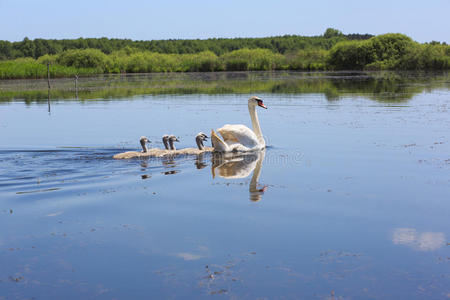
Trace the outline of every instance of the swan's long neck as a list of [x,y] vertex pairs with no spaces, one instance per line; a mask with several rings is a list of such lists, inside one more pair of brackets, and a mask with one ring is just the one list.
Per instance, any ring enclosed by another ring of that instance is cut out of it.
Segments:
[[166,150],[169,150],[169,147],[168,142],[166,138],[163,138],[163,143],[164,145]]
[[176,150],[176,148],[174,144],[174,142],[171,138],[169,141],[170,146],[170,150]]
[[199,150],[204,150],[204,147],[202,139],[199,135],[197,138],[196,136],[196,143],[197,145]]
[[148,152],[148,151],[145,140],[142,140],[141,138],[140,143],[141,145],[144,153]]
[[255,168],[249,185],[250,199],[251,200],[256,202],[262,199],[262,195],[264,192],[264,188],[260,189],[258,189],[258,182],[260,175],[262,167],[262,164],[264,160],[265,154],[265,150],[264,150],[259,153],[260,156],[257,163]]
[[248,104],[248,108],[251,119],[253,130],[257,137],[261,145],[265,146],[265,141],[264,141],[260,126],[258,116],[256,110],[256,106]]

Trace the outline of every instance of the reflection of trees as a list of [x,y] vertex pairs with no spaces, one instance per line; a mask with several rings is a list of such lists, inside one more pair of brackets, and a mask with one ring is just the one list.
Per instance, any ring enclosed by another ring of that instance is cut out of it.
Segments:
[[[158,74],[130,75],[104,75],[96,77],[78,78],[78,99],[95,99],[124,98],[136,95],[149,94],[200,94],[255,93],[299,94],[322,93],[329,100],[337,100],[341,97],[348,96],[363,96],[373,100],[387,102],[409,100],[415,95],[424,91],[442,88],[450,89],[450,75],[446,72],[415,73],[411,72],[322,72],[318,73],[296,72],[225,72],[221,73]],[[11,101],[15,99],[23,99],[26,103],[46,101],[47,93],[46,80],[10,80],[0,82],[0,101]],[[76,93],[73,79],[53,79],[52,84],[52,98],[57,99],[76,99]]]

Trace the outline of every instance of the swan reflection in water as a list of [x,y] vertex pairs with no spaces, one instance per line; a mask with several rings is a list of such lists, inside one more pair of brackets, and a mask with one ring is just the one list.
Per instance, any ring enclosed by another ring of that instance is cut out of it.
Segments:
[[261,201],[263,195],[267,188],[267,186],[260,187],[258,184],[258,180],[260,176],[262,165],[265,155],[265,150],[257,151],[258,152],[237,154],[227,153],[222,154],[218,153],[214,153],[212,156],[212,165],[211,169],[213,178],[217,176],[227,179],[238,179],[247,178],[253,170],[253,174],[249,185],[250,201]]
[[173,169],[177,167],[177,164],[173,157],[169,156],[170,157],[165,157],[162,159],[162,163],[165,167],[165,168],[170,170],[162,172],[162,174],[167,175],[171,175],[179,173],[180,171],[175,169]]
[[[196,169],[201,170],[208,166],[207,159],[211,158],[211,171],[213,180],[216,176],[227,179],[241,179],[249,177],[253,171],[249,186],[250,200],[256,202],[261,200],[263,195],[267,188],[267,186],[258,186],[258,180],[260,175],[265,154],[265,150],[248,153],[203,153],[196,155],[194,162]],[[182,156],[175,157],[163,157],[160,161],[166,170],[161,174],[168,175],[173,175],[178,173],[181,171],[176,168],[182,160]],[[145,171],[150,167],[148,158],[140,161],[141,171]],[[145,179],[151,178],[151,174],[143,174],[140,178]]]
[[204,161],[204,153],[202,153],[198,155],[197,156],[195,160],[195,165],[198,170],[205,168],[207,165]]

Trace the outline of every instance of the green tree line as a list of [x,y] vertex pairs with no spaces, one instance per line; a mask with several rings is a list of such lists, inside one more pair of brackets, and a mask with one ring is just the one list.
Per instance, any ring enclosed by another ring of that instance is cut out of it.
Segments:
[[75,75],[86,75],[104,73],[130,73],[175,72],[245,71],[288,70],[445,70],[450,68],[450,46],[436,42],[425,44],[421,44],[402,34],[385,34],[366,39],[347,40],[338,30],[328,29],[322,38],[339,40],[329,49],[318,47],[313,47],[288,51],[282,53],[265,48],[242,48],[218,54],[210,50],[191,53],[161,53],[128,46],[106,53],[99,49],[70,49],[54,54],[44,54],[36,59],[31,57],[0,61],[0,79],[23,78],[41,78],[46,76],[47,72],[46,64],[50,64],[51,77],[65,77]]
[[91,38],[67,39],[58,40],[52,39],[36,39],[32,40],[25,38],[19,42],[0,41],[0,60],[12,59],[26,57],[38,58],[46,54],[55,55],[67,50],[78,49],[98,49],[106,54],[110,54],[115,51],[128,47],[152,52],[170,54],[189,54],[210,51],[218,55],[244,48],[253,49],[268,49],[273,52],[282,54],[293,51],[312,48],[329,49],[339,41],[350,40],[368,39],[373,36],[368,34],[354,34],[344,35],[339,30],[328,28],[323,35],[310,37],[294,35],[260,38],[214,38],[202,40],[198,39],[135,41],[128,39]]

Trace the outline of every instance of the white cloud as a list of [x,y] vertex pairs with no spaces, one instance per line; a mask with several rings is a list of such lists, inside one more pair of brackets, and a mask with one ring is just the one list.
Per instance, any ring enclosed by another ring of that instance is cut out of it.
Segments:
[[179,253],[175,254],[176,256],[181,258],[187,261],[196,260],[197,260],[204,257],[205,256],[197,254],[182,252],[184,253]]
[[417,230],[413,228],[396,228],[393,232],[392,240],[394,244],[408,246],[414,249],[421,251],[432,251],[436,250],[441,247],[445,244],[445,237],[444,233],[438,232],[422,232],[424,233],[417,232]]

